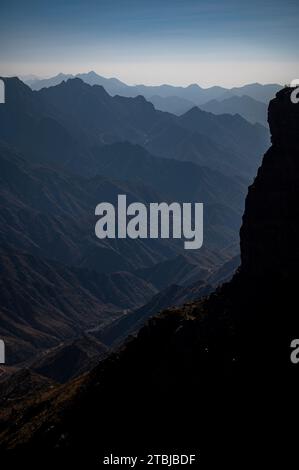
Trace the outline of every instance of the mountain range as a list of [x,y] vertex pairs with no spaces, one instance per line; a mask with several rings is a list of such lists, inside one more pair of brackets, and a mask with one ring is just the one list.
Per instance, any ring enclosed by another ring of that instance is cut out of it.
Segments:
[[25,82],[34,90],[39,90],[42,88],[54,86],[68,80],[76,77],[91,85],[102,85],[111,96],[118,95],[129,97],[134,97],[141,95],[148,99],[155,95],[163,98],[176,96],[191,101],[196,105],[200,105],[213,99],[224,99],[230,96],[240,96],[247,95],[259,101],[266,103],[282,88],[281,85],[273,84],[262,85],[258,83],[249,84],[240,87],[226,88],[219,86],[213,86],[209,88],[203,88],[196,84],[192,84],[187,87],[166,85],[153,86],[139,85],[128,85],[121,81],[115,78],[106,78],[97,74],[93,71],[86,73],[80,73],[76,75],[61,73],[53,77],[45,79],[26,79]]
[[[225,276],[230,277],[235,267],[231,260],[238,259],[238,235],[246,188],[260,161],[260,153],[268,144],[268,133],[261,125],[252,125],[239,116],[215,115],[195,107],[180,117],[156,110],[144,97],[129,98],[118,96],[112,97],[99,85],[89,85],[77,78],[35,92],[17,78],[5,79],[6,103],[0,106],[0,168],[1,194],[0,217],[1,221],[0,240],[2,262],[1,283],[1,337],[5,338],[10,365],[28,365],[33,356],[50,349],[56,352],[61,343],[70,343],[92,329],[100,337],[107,337],[108,325],[118,325],[116,342],[124,339],[127,331],[136,331],[154,311],[154,307],[171,305],[203,293]],[[115,204],[119,194],[126,194],[129,202],[204,202],[206,226],[204,247],[198,253],[187,254],[179,240],[99,240],[94,236],[95,208],[101,200]],[[117,324],[117,319],[127,314],[129,318]]]
[[255,99],[246,95],[239,96],[235,95],[221,100],[211,100],[200,107],[206,111],[211,112],[214,114],[238,114],[244,117],[248,121],[252,123],[259,123],[266,127],[267,125],[267,104],[263,102],[258,101]]
[[216,116],[195,107],[180,117],[156,110],[144,97],[129,98],[117,96],[111,97],[100,85],[89,86],[77,77],[59,85],[34,92],[17,79],[6,79],[6,89],[7,103],[0,111],[0,138],[17,148],[32,161],[41,161],[55,163],[81,174],[95,174],[96,153],[101,146],[117,142],[128,141],[142,146],[157,156],[190,161],[222,171],[230,175],[240,175],[253,177],[260,153],[264,151],[269,141],[268,133],[265,128],[258,124],[252,125],[238,115],[233,116],[227,115]]
[[[193,107],[198,106],[206,110],[214,112],[213,107],[217,114],[223,113],[234,114],[238,113],[246,119],[253,123],[257,122],[267,126],[267,122],[266,109],[269,102],[282,87],[277,84],[272,84],[262,85],[258,83],[249,84],[239,87],[227,88],[214,86],[209,88],[203,88],[196,84],[185,87],[172,86],[168,85],[153,86],[137,85],[131,86],[126,84],[115,78],[106,78],[97,74],[94,71],[75,75],[61,73],[53,77],[46,79],[36,79],[29,78],[24,81],[34,90],[39,90],[45,87],[47,88],[76,77],[91,85],[102,85],[111,96],[119,95],[129,97],[143,96],[154,105],[157,110],[168,112],[178,115],[185,113]],[[219,107],[217,109],[217,102],[223,103]]]
[[[222,280],[229,280],[239,263],[238,235],[247,187],[254,175],[269,141],[268,132],[264,126],[251,123],[239,115],[213,114],[195,106],[180,116],[158,110],[143,97],[112,96],[100,85],[89,85],[79,78],[71,78],[54,86],[34,91],[17,78],[5,79],[6,103],[0,106],[0,221],[1,285],[0,335],[6,342],[8,363],[2,375],[4,392],[8,401],[16,392],[15,384],[19,381],[21,390],[28,390],[27,382],[40,391],[68,381],[87,371],[142,327],[156,312],[209,294]],[[129,202],[204,202],[204,247],[196,253],[187,253],[179,240],[97,240],[94,234],[96,204],[103,201],[115,204],[119,194],[126,194]]]
[[[39,394],[30,396],[1,414],[2,424],[1,449],[30,450],[38,449],[54,457],[59,450],[59,460],[64,454],[69,459],[84,455],[92,464],[99,460],[113,442],[114,453],[131,444],[140,452],[147,452],[151,449],[189,449],[194,453],[200,444],[201,463],[208,464],[226,461],[239,463],[250,442],[249,462],[258,460],[263,464],[280,456],[281,434],[289,436],[288,426],[281,428],[279,403],[283,403],[283,414],[289,416],[297,402],[298,373],[290,359],[290,340],[298,330],[299,324],[296,312],[299,252],[297,244],[299,228],[298,197],[299,162],[298,157],[298,106],[290,101],[291,89],[283,89],[270,104],[269,115],[272,143],[248,192],[240,235],[241,265],[231,280],[206,297],[191,301],[181,307],[167,309],[159,315],[151,318],[138,335],[88,373],[61,387],[53,387]],[[279,449],[272,455],[273,445]],[[13,412],[14,424],[10,423]]]

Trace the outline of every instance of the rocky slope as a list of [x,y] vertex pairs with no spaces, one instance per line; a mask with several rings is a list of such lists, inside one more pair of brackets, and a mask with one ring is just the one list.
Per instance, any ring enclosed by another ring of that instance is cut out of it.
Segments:
[[81,337],[73,341],[67,341],[55,348],[51,349],[28,363],[28,368],[34,372],[45,378],[51,379],[56,382],[61,383],[67,382],[71,379],[80,375],[96,366],[103,357],[107,356],[108,350],[105,345],[96,340],[94,337],[85,334]]
[[57,345],[62,341],[76,337],[86,329],[106,324],[123,314],[123,310],[143,305],[145,299],[149,300],[156,292],[154,287],[130,273],[119,272],[110,275],[100,274],[88,269],[72,268],[53,262],[15,251],[0,248],[1,269],[0,270],[1,298],[0,319],[1,317],[0,334],[1,338],[5,340],[9,365],[21,362],[46,349]]

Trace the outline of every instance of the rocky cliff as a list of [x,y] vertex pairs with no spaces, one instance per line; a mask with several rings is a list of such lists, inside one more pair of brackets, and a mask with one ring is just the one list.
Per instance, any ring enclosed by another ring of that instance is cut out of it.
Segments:
[[265,155],[263,161],[253,185],[249,188],[241,233],[241,250],[242,272],[256,279],[261,279],[265,277],[292,278],[297,274],[299,262],[299,208],[298,204],[299,162],[299,107],[290,101],[290,90],[286,88],[278,93],[277,98],[270,102],[269,111],[269,122],[272,138],[272,145]]

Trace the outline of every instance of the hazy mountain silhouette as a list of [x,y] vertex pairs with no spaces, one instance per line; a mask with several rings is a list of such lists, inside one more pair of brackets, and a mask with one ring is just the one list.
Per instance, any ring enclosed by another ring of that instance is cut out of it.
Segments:
[[271,99],[275,97],[275,95],[278,91],[282,89],[282,86],[277,84],[265,84],[254,83],[238,87],[234,87],[226,91],[222,97],[221,95],[221,100],[233,96],[239,96],[241,97],[245,95],[250,97],[258,101],[264,102],[264,103],[268,104]]
[[141,96],[130,98],[116,96],[112,98],[101,86],[90,86],[77,78],[38,92],[33,92],[21,82],[16,79],[6,79],[7,104],[0,109],[0,137],[15,147],[31,160],[55,163],[74,172],[94,174],[93,161],[95,149],[106,144],[127,140],[145,147],[152,153],[164,157],[191,161],[223,171],[231,175],[242,175],[248,178],[252,177],[260,158],[268,143],[268,133],[262,126],[252,125],[239,116],[216,116],[194,108],[179,117],[158,111]]
[[215,114],[238,114],[245,118],[248,121],[252,123],[259,123],[266,127],[267,125],[267,105],[252,98],[248,96],[242,95],[244,96],[234,96],[225,99],[221,101],[215,100],[210,101],[201,106],[203,110],[211,112]]
[[[1,223],[0,242],[2,249],[2,283],[1,337],[6,340],[10,362],[19,362],[31,356],[38,350],[54,346],[58,342],[79,334],[93,325],[100,326],[103,321],[110,321],[124,309],[131,309],[145,303],[158,289],[175,282],[190,283],[200,278],[205,279],[232,255],[224,252],[236,239],[243,203],[244,186],[236,181],[208,169],[198,167],[194,164],[155,158],[137,146],[123,143],[104,147],[99,156],[98,170],[103,174],[90,179],[74,176],[52,169],[30,164],[4,145],[0,145],[1,191],[0,217]],[[180,270],[169,262],[168,270],[166,260],[183,253],[183,244],[170,240],[99,240],[94,237],[94,207],[101,200],[116,202],[118,194],[127,193],[128,201],[191,200],[204,199],[206,203],[206,215],[210,220],[206,233],[209,240],[206,246],[192,257],[184,257],[185,269]],[[189,181],[188,187],[180,187],[182,177]],[[101,274],[120,270],[127,272],[109,275]],[[104,295],[105,288],[110,291],[111,297]],[[152,279],[152,284],[145,278]],[[163,189],[159,195],[159,187]],[[163,278],[163,284],[158,280]]]
[[[214,99],[224,99],[229,96],[239,96],[246,95],[263,102],[268,103],[270,99],[274,97],[276,92],[282,88],[281,85],[275,84],[264,85],[257,83],[245,85],[241,87],[235,87],[228,89],[223,87],[215,86],[207,88],[203,88],[196,84],[192,84],[185,87],[167,85],[153,86],[137,85],[131,86],[126,84],[115,78],[105,78],[92,71],[75,75],[91,85],[100,85],[104,87],[109,94],[113,96],[118,94],[122,96],[135,97],[141,94],[151,102],[151,97],[158,96],[162,98],[169,98],[173,97],[187,100],[196,105],[200,105]],[[44,87],[50,87],[58,84],[65,80],[76,77],[73,75],[65,74],[59,74],[54,77],[33,81],[31,80],[27,82],[33,90],[39,90]],[[172,112],[168,108],[167,111]]]
[[[208,228],[207,245],[201,252],[203,259],[210,256],[204,249],[222,249],[235,244],[242,210],[246,182],[254,172],[260,158],[254,149],[263,148],[267,139],[262,127],[250,125],[240,117],[215,116],[195,108],[179,118],[167,113],[158,112],[142,97],[135,98],[111,97],[99,86],[92,87],[77,79],[35,93],[15,78],[7,81],[8,104],[0,109],[1,135],[8,145],[16,147],[33,165],[46,165],[50,168],[31,167],[18,157],[2,152],[3,184],[9,184],[4,196],[10,212],[14,214],[7,224],[7,216],[3,215],[4,227],[2,241],[38,256],[46,256],[64,263],[88,267],[103,272],[121,270],[131,271],[152,266],[181,253],[181,248],[177,244],[160,241],[124,240],[121,244],[111,241],[95,242],[91,235],[94,230],[94,208],[100,200],[115,202],[118,194],[127,193],[129,201],[137,200],[146,202],[164,200],[204,200],[207,205]],[[175,154],[186,159],[184,148],[192,151],[188,158],[200,159],[208,167],[220,167],[239,178],[234,178],[192,164],[154,158],[140,147],[124,142],[109,146],[103,144],[102,136],[113,132],[115,139],[129,138],[133,141],[147,142],[147,134],[153,135],[147,145],[168,156]],[[89,175],[105,175],[87,179],[67,175],[65,171]],[[21,219],[18,208],[20,204],[25,205]],[[27,234],[26,238],[17,236],[20,231]],[[220,149],[214,144],[215,139],[222,144]],[[204,146],[205,155],[197,153]],[[237,175],[246,175],[242,180]],[[16,205],[16,194],[20,198]],[[51,233],[60,234],[52,238]],[[179,139],[181,146],[176,145]]]
[[[174,116],[158,112],[142,98],[130,99],[118,97],[112,98],[100,87],[93,88],[77,79],[38,93],[32,91],[16,78],[7,81],[7,105],[0,109],[1,136],[5,143],[0,143],[1,191],[2,201],[0,209],[1,225],[0,241],[3,253],[3,266],[12,266],[2,274],[5,279],[1,293],[5,307],[1,314],[2,336],[6,339],[11,362],[20,362],[40,350],[71,338],[94,325],[98,327],[126,308],[133,309],[147,301],[159,289],[175,282],[186,284],[208,277],[235,253],[229,248],[235,244],[242,210],[245,185],[239,178],[231,178],[207,167],[201,167],[192,163],[154,157],[141,147],[127,142],[96,146],[99,126],[104,126],[105,130],[115,129],[124,135],[129,134],[138,140],[149,126],[165,121],[172,123]],[[206,234],[208,243],[192,260],[184,256],[185,268],[173,276],[173,264],[166,268],[168,260],[182,255],[183,245],[171,240],[120,240],[97,240],[94,236],[94,209],[98,202],[104,200],[116,203],[118,194],[127,194],[128,202],[136,200],[146,203],[154,201],[205,201],[208,224]],[[27,275],[20,289],[21,280],[16,275],[18,262]],[[108,285],[114,299],[101,296]],[[93,291],[92,278],[97,279],[99,291]],[[47,277],[49,272],[54,273],[51,282]],[[153,284],[146,282],[145,277],[153,279]],[[202,267],[195,269],[194,260]],[[117,290],[115,282],[122,283]],[[117,271],[126,272],[105,275]],[[128,295],[128,286],[133,298]]]
[[180,97],[174,96],[170,96],[164,97],[157,95],[156,95],[146,99],[151,102],[157,110],[163,111],[165,112],[169,112],[178,116],[186,112],[190,109],[194,107],[195,103],[189,100]]

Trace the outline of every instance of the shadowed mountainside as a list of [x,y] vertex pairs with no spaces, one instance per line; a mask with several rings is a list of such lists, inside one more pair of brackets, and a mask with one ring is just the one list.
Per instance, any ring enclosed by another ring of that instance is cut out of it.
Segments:
[[[152,319],[124,348],[101,363],[90,373],[61,388],[47,392],[36,404],[33,396],[23,404],[26,414],[21,411],[16,419],[17,428],[8,424],[1,436],[1,448],[58,450],[65,451],[69,457],[79,454],[97,459],[111,449],[140,452],[151,449],[201,449],[201,458],[211,463],[218,458],[223,462],[228,455],[236,459],[251,447],[246,459],[268,464],[273,446],[281,444],[281,431],[278,427],[278,416],[283,410],[276,405],[282,400],[290,402],[290,407],[296,403],[297,372],[289,359],[290,341],[299,329],[299,320],[296,312],[299,256],[298,246],[299,230],[298,196],[299,187],[298,130],[299,107],[290,102],[290,89],[283,89],[269,105],[269,120],[272,136],[272,146],[265,155],[257,176],[248,193],[241,232],[241,267],[231,281],[203,300],[191,303],[181,308],[171,309]],[[131,432],[126,440],[129,422]],[[278,450],[273,458],[278,459]],[[265,441],[265,433],[270,443]]]
[[118,272],[111,274],[103,274],[87,269],[67,267],[54,262],[14,251],[0,249],[1,267],[0,271],[1,293],[1,306],[0,310],[1,320],[0,332],[1,338],[5,340],[9,364],[20,362],[41,350],[56,345],[63,340],[69,339],[79,334],[85,329],[106,324],[118,316],[123,314],[123,310],[141,306],[158,291],[150,284],[132,274],[125,272]]
[[[192,163],[155,157],[139,145],[125,141],[104,145],[105,141],[127,138],[143,143],[147,132],[155,136],[166,122],[169,130],[179,119],[167,113],[159,113],[142,97],[135,98],[111,97],[100,86],[92,87],[76,79],[47,90],[33,92],[18,79],[6,79],[6,104],[0,106],[0,170],[1,192],[0,215],[1,224],[0,239],[2,260],[1,309],[1,335],[6,341],[11,364],[22,361],[41,349],[56,347],[58,342],[73,339],[87,329],[100,326],[112,320],[125,309],[135,310],[148,302],[157,291],[173,284],[192,284],[200,279],[205,280],[214,273],[237,252],[236,244],[247,178],[258,160],[257,155],[251,163],[249,153],[245,157],[251,169],[245,178],[238,174],[238,167],[234,167],[237,175],[232,177],[215,170]],[[205,247],[191,257],[183,251],[183,244],[174,240],[98,240],[94,235],[94,209],[101,200],[116,204],[118,194],[126,194],[128,202],[190,201],[204,201],[206,222]],[[219,139],[223,139],[229,126],[231,130],[224,144],[235,149],[226,151],[236,153],[241,148],[235,143],[240,137],[261,136],[260,146],[264,135],[244,121],[218,118],[195,110],[195,119],[186,116],[180,129],[181,135],[196,134],[199,127],[208,135],[214,127]],[[233,159],[233,164],[243,165],[240,159]],[[197,134],[200,142],[207,139]],[[170,297],[165,305],[173,305]],[[97,289],[92,280],[92,276],[98,284]],[[112,297],[106,295],[108,286]],[[222,161],[227,156],[220,152]],[[23,277],[18,265],[25,271]]]
[[181,117],[156,110],[142,95],[132,98],[117,96],[111,97],[102,86],[96,85],[90,86],[78,78],[69,80],[58,85],[35,92],[16,78],[4,79],[6,86],[6,106],[0,108],[0,138],[13,146],[31,161],[47,162],[83,175],[94,174],[96,169],[95,154],[98,148],[106,144],[127,140],[132,143],[141,145],[157,156],[195,162],[223,172],[229,175],[241,175],[249,179],[254,175],[261,155],[268,145],[268,131],[261,126],[250,124],[240,116],[217,116],[194,108]]
[[[194,255],[200,264],[205,278],[222,263],[237,251],[236,247],[231,250],[231,245],[235,246],[243,205],[242,196],[246,190],[244,184],[206,168],[200,168],[193,164],[160,159],[153,157],[140,147],[125,143],[104,147],[97,167],[102,174],[91,178],[78,177],[52,168],[31,164],[5,146],[0,144],[1,192],[0,215],[1,224],[0,237],[1,245],[30,253],[35,256],[48,258],[70,266],[85,267],[100,272],[127,271],[134,272],[139,269],[146,269],[180,255],[186,255],[182,241],[168,240],[129,240],[97,239],[94,235],[95,218],[94,213],[96,205],[101,201],[108,201],[116,205],[118,194],[126,194],[128,204],[137,201],[145,203],[164,201],[195,202],[201,200],[205,201],[205,215],[207,222],[205,247]],[[188,185],[181,184],[182,176],[190,181]],[[184,280],[177,278],[176,283]],[[175,282],[169,278],[168,283]]]

